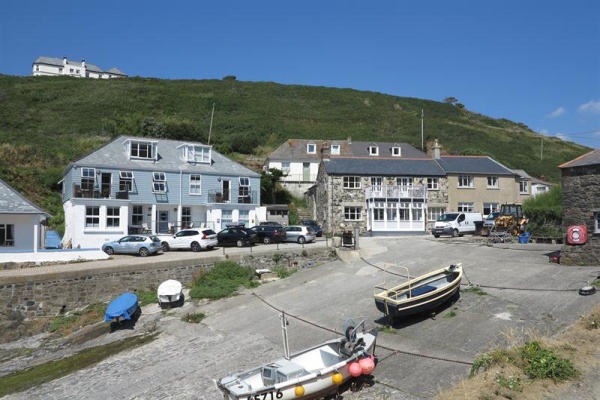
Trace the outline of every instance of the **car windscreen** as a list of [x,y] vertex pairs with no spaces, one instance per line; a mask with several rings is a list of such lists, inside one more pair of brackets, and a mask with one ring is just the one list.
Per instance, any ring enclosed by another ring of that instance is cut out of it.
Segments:
[[448,214],[443,214],[438,217],[437,220],[437,221],[444,222],[453,221],[457,218],[459,214],[457,213],[446,213]]

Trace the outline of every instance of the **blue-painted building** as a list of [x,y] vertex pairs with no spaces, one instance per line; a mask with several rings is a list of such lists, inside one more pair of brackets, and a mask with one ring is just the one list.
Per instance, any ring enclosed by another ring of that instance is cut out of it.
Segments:
[[244,222],[248,227],[256,224],[262,216],[260,206],[260,175],[214,150],[211,146],[200,143],[160,139],[121,136],[89,155],[69,164],[64,172],[62,183],[63,191],[62,195],[65,214],[65,233],[62,244],[67,247],[99,247],[105,241],[136,232],[163,234],[175,232],[181,228],[205,226],[218,231],[228,222]]

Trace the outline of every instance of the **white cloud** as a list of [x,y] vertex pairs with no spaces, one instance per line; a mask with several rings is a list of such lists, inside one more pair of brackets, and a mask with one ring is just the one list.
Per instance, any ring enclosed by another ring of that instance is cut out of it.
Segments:
[[548,118],[556,118],[562,116],[566,111],[567,110],[563,107],[560,107],[558,108],[548,115]]
[[569,135],[564,135],[560,133],[556,133],[558,134],[553,135],[557,138],[564,141],[568,141],[570,140],[568,136]]
[[579,113],[600,113],[600,101],[596,101],[592,100],[587,103],[580,105],[578,109]]

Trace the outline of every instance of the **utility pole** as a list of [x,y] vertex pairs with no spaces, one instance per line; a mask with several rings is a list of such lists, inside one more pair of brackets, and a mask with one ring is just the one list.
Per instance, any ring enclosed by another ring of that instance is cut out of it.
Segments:
[[541,147],[540,156],[540,160],[543,160],[543,135],[541,138]]
[[212,128],[213,120],[215,107],[215,103],[213,103],[212,111],[211,116],[209,131],[208,141],[208,145],[210,145],[210,143]]
[[424,115],[424,111],[422,108],[421,117],[421,132],[422,146],[422,151],[424,151],[424,134],[423,123]]

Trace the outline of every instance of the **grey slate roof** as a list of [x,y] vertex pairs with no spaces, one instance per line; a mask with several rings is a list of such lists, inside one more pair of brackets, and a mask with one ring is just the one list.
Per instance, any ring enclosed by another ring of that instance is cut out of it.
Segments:
[[542,180],[531,176],[524,171],[525,170],[518,169],[514,169],[513,171],[522,178],[530,180],[532,183],[537,184],[541,184],[551,186],[553,186],[553,184]]
[[323,164],[326,172],[331,175],[347,175],[370,176],[411,176],[420,177],[424,176],[433,177],[437,176],[441,177],[446,175],[443,169],[432,159],[414,159],[392,158],[381,159],[367,158],[333,158],[329,161],[325,161]]
[[[100,149],[70,164],[64,174],[72,167],[112,168],[122,170],[141,170],[163,172],[177,172],[198,173],[210,175],[225,175],[259,177],[259,174],[228,158],[213,149],[211,150],[212,164],[191,163],[184,160],[182,156],[182,149],[177,147],[185,144],[202,145],[202,143],[170,140],[163,139],[120,136]],[[130,139],[144,141],[158,142],[158,161],[130,159],[126,149],[125,142]]]
[[28,200],[4,181],[0,179],[0,214],[42,214],[46,216],[51,216],[44,211],[32,202]]
[[559,165],[559,168],[567,168],[584,166],[595,165],[600,164],[600,149],[596,149],[565,163]]
[[474,174],[497,175],[517,175],[516,173],[489,157],[485,156],[442,156],[441,158],[436,160],[439,164],[447,173],[454,174]]
[[[39,56],[33,64],[43,64],[61,67],[64,65],[63,58],[51,57]],[[104,71],[99,67],[97,65],[86,62],[86,70],[98,73],[102,73],[105,72],[109,73],[122,75],[126,76],[126,74],[116,68],[112,68],[108,71]],[[66,59],[68,64],[79,68],[83,68],[83,65],[81,61],[75,61]]]
[[[306,162],[320,162],[321,158],[321,149],[325,144],[332,145],[340,145],[340,155],[329,155],[332,158],[348,156],[359,157],[366,157],[374,159],[391,157],[395,159],[402,158],[428,158],[427,154],[406,143],[376,142],[356,142],[345,140],[322,140],[300,139],[289,139],[268,156],[268,161],[285,161]],[[367,153],[368,146],[375,146],[379,147],[379,156],[372,156]],[[316,144],[317,150],[315,154],[307,154],[306,149],[309,143]],[[393,157],[391,154],[391,147],[401,147],[401,157]]]

